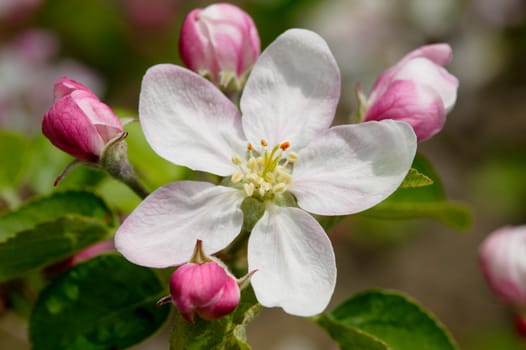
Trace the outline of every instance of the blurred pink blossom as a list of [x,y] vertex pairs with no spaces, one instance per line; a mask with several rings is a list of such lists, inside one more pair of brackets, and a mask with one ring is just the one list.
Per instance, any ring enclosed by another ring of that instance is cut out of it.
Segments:
[[479,250],[479,260],[482,271],[487,281],[496,294],[504,301],[519,308],[526,309],[526,226],[520,226],[514,227],[508,226],[499,229],[490,234],[482,243]]

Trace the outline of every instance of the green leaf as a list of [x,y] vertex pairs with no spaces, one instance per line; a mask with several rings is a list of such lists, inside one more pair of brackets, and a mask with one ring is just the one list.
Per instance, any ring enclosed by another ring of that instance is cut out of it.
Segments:
[[101,240],[109,235],[108,227],[96,219],[73,216],[62,217],[55,220],[38,224],[32,228],[18,233],[14,236],[0,243],[0,281],[17,277],[33,270],[39,269],[62,260],[83,249]]
[[432,218],[456,230],[465,230],[470,227],[472,219],[470,209],[462,203],[442,201],[437,202],[421,203],[401,203],[385,202],[361,214],[364,216],[372,216],[376,218],[387,219],[403,219],[426,218]]
[[67,191],[65,192],[56,192],[48,196],[36,199],[26,204],[17,210],[7,213],[0,217],[0,243],[4,243],[8,239],[12,238],[22,231],[26,231],[31,229],[42,223],[54,221],[63,216],[73,214],[92,218],[108,225],[114,225],[114,218],[111,211],[101,198],[92,193],[83,191]]
[[428,186],[432,185],[434,182],[431,178],[420,172],[416,169],[415,168],[411,168],[400,186],[400,188],[412,188]]
[[166,320],[170,311],[169,307],[157,308],[154,303],[166,293],[165,288],[152,270],[133,265],[120,256],[115,254],[100,256],[78,265],[64,273],[43,291],[36,303],[30,321],[30,339],[34,350],[63,350],[88,350],[123,349],[141,341],[153,334]]
[[[378,205],[357,215],[383,219],[399,219],[430,218],[457,230],[464,230],[470,227],[471,221],[471,211],[464,203],[448,201],[445,194],[439,178],[429,162],[422,155],[417,154],[412,166],[415,171],[430,179],[433,183],[429,185],[417,187],[413,186],[402,186],[389,197]],[[411,172],[408,176],[412,177]]]
[[[372,349],[382,349],[379,344],[386,344],[385,349],[394,350],[455,350],[456,346],[446,330],[437,320],[414,301],[399,293],[390,291],[370,290],[356,295],[345,302],[328,315],[322,315],[316,320],[318,324],[326,329],[333,339],[346,346],[355,339],[361,340],[363,336],[362,332],[378,342]],[[360,336],[355,336],[357,331]]]
[[317,323],[328,332],[331,337],[338,342],[342,350],[391,350],[385,343],[373,336],[354,327],[346,325],[345,324],[326,315],[320,315],[316,320]]
[[2,164],[2,169],[0,172],[0,189],[5,188],[17,187],[21,179],[21,175],[26,165],[26,156],[28,153],[30,143],[22,136],[2,130],[0,130],[0,148],[3,152],[0,152],[0,164]]
[[194,324],[190,324],[180,315],[178,315],[171,337],[171,350],[197,350],[202,349],[219,350],[223,349],[236,350],[249,350],[250,347],[246,341],[246,328],[249,322],[253,320],[261,310],[261,306],[258,304],[253,291],[250,286],[242,291],[241,298],[241,302],[233,313],[217,320],[211,321],[206,320],[196,317]]

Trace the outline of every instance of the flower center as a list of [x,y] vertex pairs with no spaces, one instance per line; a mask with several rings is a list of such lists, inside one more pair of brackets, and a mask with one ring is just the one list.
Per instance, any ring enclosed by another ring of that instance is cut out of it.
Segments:
[[232,157],[232,161],[238,168],[231,177],[232,184],[241,184],[247,197],[253,196],[262,200],[271,199],[277,194],[284,193],[291,181],[291,176],[293,164],[298,160],[298,155],[294,152],[288,152],[285,157],[284,153],[290,146],[290,142],[284,142],[269,149],[267,141],[263,139],[260,141],[261,147],[261,151],[256,151],[251,143],[247,144],[247,153],[244,161],[240,156],[236,155]]

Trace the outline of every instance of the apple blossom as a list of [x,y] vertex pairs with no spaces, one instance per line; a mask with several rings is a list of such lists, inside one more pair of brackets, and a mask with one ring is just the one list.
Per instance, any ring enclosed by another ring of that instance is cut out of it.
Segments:
[[63,76],[55,82],[54,89],[54,104],[45,115],[42,124],[42,132],[58,148],[82,161],[98,163],[102,153],[108,143],[123,134],[123,128],[120,120],[107,105],[103,103],[85,86]]
[[479,250],[479,260],[482,271],[488,283],[498,296],[506,302],[519,308],[526,309],[526,226],[520,226],[514,227],[508,226],[499,229],[490,234],[482,243]]
[[191,70],[210,78],[212,82],[226,89],[232,81],[236,89],[240,89],[248,72],[252,67],[260,53],[260,41],[256,27],[250,16],[239,7],[226,3],[219,3],[208,6],[204,9],[195,9],[187,15],[182,27],[179,45],[182,60]]
[[323,311],[332,296],[336,279],[335,257],[330,241],[320,224],[308,212],[319,215],[346,215],[367,209],[380,202],[397,189],[410,168],[416,149],[416,137],[408,123],[389,120],[331,127],[340,94],[340,73],[334,58],[324,40],[312,31],[292,29],[279,36],[259,57],[248,79],[240,101],[241,115],[237,107],[209,81],[186,69],[175,65],[158,65],[149,69],[143,79],[139,105],[139,116],[146,139],[159,155],[177,164],[226,177],[221,185],[195,181],[179,181],[159,188],[142,202],[121,225],[115,236],[117,250],[134,263],[150,267],[168,267],[186,262],[192,254],[194,243],[199,238],[208,252],[214,253],[226,248],[240,232],[243,224],[242,204],[247,198],[260,203],[266,209],[253,227],[248,242],[248,269],[255,272],[251,280],[258,302],[267,307],[280,306],[288,313],[308,317]]
[[454,106],[456,99],[458,84],[458,79],[446,71],[443,67],[451,61],[451,47],[446,44],[434,44],[420,47],[408,54],[398,63],[381,74],[375,83],[368,99],[360,95],[359,99],[365,109],[363,121],[391,119],[405,121],[413,127],[419,141],[429,139],[443,128],[446,119],[446,115]]

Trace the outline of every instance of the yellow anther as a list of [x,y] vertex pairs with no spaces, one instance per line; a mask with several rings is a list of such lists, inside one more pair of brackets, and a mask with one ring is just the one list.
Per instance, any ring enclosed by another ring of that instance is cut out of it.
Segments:
[[232,157],[232,163],[237,166],[242,164],[242,158],[240,156],[236,155]]
[[268,142],[264,139],[261,139],[260,143],[263,147],[267,147],[268,146]]
[[267,173],[266,175],[265,173],[264,180],[271,183],[275,181],[275,177],[273,173]]
[[263,167],[265,164],[265,159],[263,157],[260,157],[256,158],[257,165],[261,167]]
[[253,157],[249,158],[249,159],[247,163],[247,167],[251,170],[255,170],[257,166],[257,162],[255,158]]
[[234,172],[234,173],[231,178],[232,183],[234,183],[234,184],[238,183],[242,180],[244,176],[242,172],[238,170],[239,171]]
[[266,192],[264,188],[263,187],[259,187],[258,192],[261,197],[265,197],[264,196]]
[[275,185],[274,185],[272,189],[273,192],[276,193],[283,193],[286,189],[286,185],[283,183],[279,183]]
[[250,174],[246,176],[246,180],[253,183],[258,183],[260,181],[260,177],[256,174],[254,173],[250,173]]
[[290,184],[291,180],[291,178],[290,174],[284,172],[279,174],[279,181],[284,183],[286,184]]
[[253,195],[255,187],[253,183],[245,183],[243,187],[246,195],[249,197]]
[[298,154],[294,152],[290,152],[287,156],[287,162],[292,163],[296,162],[299,158]]

